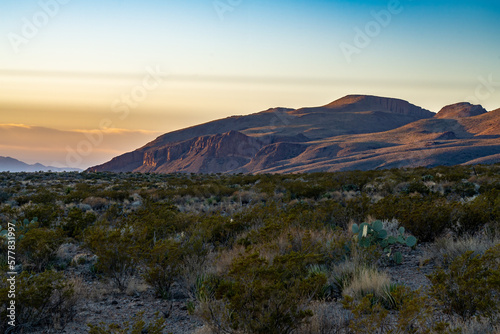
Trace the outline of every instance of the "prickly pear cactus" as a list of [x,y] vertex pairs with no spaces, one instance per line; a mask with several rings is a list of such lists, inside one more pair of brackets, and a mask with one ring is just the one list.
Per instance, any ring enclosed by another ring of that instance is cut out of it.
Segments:
[[393,262],[397,264],[401,264],[403,260],[402,254],[399,252],[392,253],[394,245],[398,244],[409,247],[414,247],[418,240],[413,236],[404,237],[405,227],[399,227],[397,236],[389,236],[381,221],[378,220],[371,223],[353,224],[352,227],[352,232],[354,235],[354,239],[360,247],[367,248],[373,245],[379,245],[387,256],[392,259]]
[[401,252],[395,252],[393,255],[393,260],[397,265],[398,263],[398,265],[402,263],[403,259]]

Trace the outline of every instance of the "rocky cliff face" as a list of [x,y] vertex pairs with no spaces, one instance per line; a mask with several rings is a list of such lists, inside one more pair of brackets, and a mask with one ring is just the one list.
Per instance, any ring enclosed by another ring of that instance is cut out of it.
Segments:
[[109,162],[89,169],[93,171],[174,173],[274,173],[327,171],[353,169],[363,169],[460,164],[476,161],[497,161],[500,154],[500,110],[488,113],[481,107],[463,103],[445,107],[438,115],[402,100],[362,95],[350,95],[322,107],[297,109],[273,108],[253,115],[232,117],[169,133],[134,151],[115,158]]
[[195,173],[199,172],[204,173],[210,173],[225,172],[236,169],[250,162],[252,158],[261,148],[262,144],[260,140],[245,135],[237,131],[230,131],[226,133],[203,136],[176,143],[172,143],[157,147],[148,148],[144,153],[143,164],[134,171],[141,172],[156,172],[167,173],[180,172]]

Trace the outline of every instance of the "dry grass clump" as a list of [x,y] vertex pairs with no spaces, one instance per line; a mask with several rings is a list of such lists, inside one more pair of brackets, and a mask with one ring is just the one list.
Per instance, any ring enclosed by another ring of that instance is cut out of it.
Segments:
[[151,288],[144,280],[144,279],[138,277],[134,277],[129,281],[125,291],[126,294],[130,296],[136,296],[147,291]]
[[500,334],[500,319],[497,314],[493,319],[484,319],[480,320],[474,319],[464,322],[459,318],[455,318],[451,319],[450,324],[450,328],[452,331],[454,330],[462,334],[496,334]]
[[472,236],[468,235],[455,239],[448,237],[444,237],[437,239],[431,248],[425,252],[420,261],[421,264],[433,261],[438,265],[447,267],[454,259],[469,251],[474,252],[474,255],[483,254],[487,250],[500,243],[500,237],[490,237],[486,235],[478,235],[480,234]]
[[361,298],[369,294],[372,294],[376,297],[384,298],[387,287],[391,284],[390,276],[387,273],[378,271],[376,268],[368,267],[355,268],[354,274],[351,281],[347,284],[343,290],[344,294],[348,295],[356,299]]
[[298,334],[329,334],[346,333],[348,329],[349,323],[352,318],[352,313],[342,308],[342,306],[338,304],[325,303],[315,301],[309,307],[314,314],[309,321],[301,326],[296,332]]
[[97,302],[105,300],[108,298],[107,296],[118,293],[119,291],[112,283],[103,281],[96,281],[91,282],[90,286],[86,286],[88,298],[90,301]]

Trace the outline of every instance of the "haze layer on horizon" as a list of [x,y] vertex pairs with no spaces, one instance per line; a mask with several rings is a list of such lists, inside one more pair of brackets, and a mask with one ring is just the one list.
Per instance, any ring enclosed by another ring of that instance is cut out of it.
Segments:
[[27,162],[38,162],[60,166],[68,165],[68,153],[83,141],[91,142],[89,152],[78,161],[78,167],[86,167],[103,162],[122,152],[139,147],[159,134],[223,117],[247,114],[278,106],[295,108],[322,105],[348,94],[366,94],[400,98],[436,112],[445,105],[465,101],[482,105],[488,110],[500,108],[500,46],[497,35],[500,30],[500,3],[496,1],[441,1],[411,0],[369,1],[280,1],[242,0],[142,1],[132,0],[100,1],[57,0],[19,1],[7,0],[0,4],[3,18],[0,22],[0,83],[0,155],[8,155]]

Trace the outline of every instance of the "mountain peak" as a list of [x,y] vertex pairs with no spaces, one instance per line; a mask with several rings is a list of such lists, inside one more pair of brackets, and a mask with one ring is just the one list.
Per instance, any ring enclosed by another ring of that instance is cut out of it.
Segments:
[[383,97],[368,95],[348,95],[326,105],[322,108],[332,109],[340,111],[351,112],[374,111],[382,111],[399,114],[416,116],[424,118],[429,118],[435,116],[432,112],[412,104],[404,100],[400,99]]
[[458,103],[446,106],[439,111],[435,117],[438,118],[456,119],[458,118],[471,117],[481,115],[488,112],[480,105],[474,105],[470,103],[466,102],[461,102],[463,103]]
[[[161,136],[156,140],[132,152],[126,153],[102,165],[89,168],[90,171],[181,173],[280,173],[355,169],[388,168],[406,166],[466,163],[471,160],[496,154],[500,145],[500,131],[494,124],[499,124],[496,120],[500,115],[494,111],[475,118],[469,117],[457,120],[433,118],[436,114],[400,99],[363,95],[348,95],[325,106],[295,109],[273,108],[250,115],[226,118],[175,131]],[[470,114],[483,112],[465,104]],[[472,143],[467,141],[474,137],[478,140]]]
[[39,163],[32,164],[28,164],[19,160],[9,157],[0,156],[0,172],[35,172],[42,171],[46,172],[50,170],[54,172],[73,171],[81,171],[80,169],[74,168],[61,168],[50,166],[46,166]]

